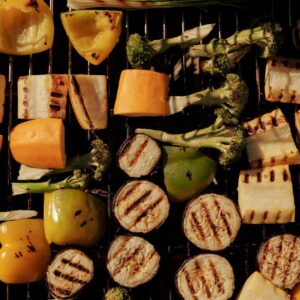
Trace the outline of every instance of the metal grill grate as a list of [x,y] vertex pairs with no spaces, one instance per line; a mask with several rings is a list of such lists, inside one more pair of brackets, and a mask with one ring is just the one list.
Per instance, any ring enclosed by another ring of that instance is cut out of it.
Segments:
[[[180,125],[183,131],[198,126],[204,117],[201,113],[201,107],[186,111],[175,118],[165,119],[160,118],[152,119],[141,118],[133,119],[114,117],[112,112],[120,71],[128,66],[125,53],[125,43],[131,33],[140,32],[150,39],[170,37],[194,26],[211,22],[217,22],[217,29],[213,33],[218,40],[238,30],[249,26],[256,15],[264,16],[276,19],[283,25],[288,35],[296,21],[300,16],[299,0],[278,1],[262,1],[248,10],[239,10],[232,8],[216,8],[203,11],[196,9],[169,9],[150,11],[134,11],[124,12],[123,32],[119,43],[109,59],[98,67],[88,64],[75,52],[64,34],[59,17],[60,12],[67,10],[65,1],[48,1],[53,12],[56,26],[56,35],[53,49],[45,53],[24,57],[17,57],[0,55],[0,73],[6,75],[8,82],[5,119],[0,128],[3,134],[8,137],[11,130],[18,122],[16,108],[16,83],[19,76],[30,74],[59,73],[78,74],[106,74],[108,79],[110,117],[108,130],[96,133],[110,143],[114,154],[124,139],[133,133],[135,127],[160,127],[170,131],[177,130]],[[156,277],[149,283],[131,291],[134,300],[175,300],[179,298],[174,286],[174,278],[176,271],[186,258],[203,252],[187,242],[181,231],[183,205],[172,205],[170,216],[166,223],[156,231],[144,237],[154,244],[162,256],[161,268]],[[300,228],[299,207],[297,202],[297,223],[286,225],[251,226],[243,225],[238,237],[234,244],[220,253],[230,261],[234,268],[236,279],[236,295],[248,275],[256,268],[255,255],[262,241],[276,233],[289,232],[298,234]],[[116,236],[125,232],[114,220],[111,208],[114,193],[128,178],[114,165],[105,184],[108,194],[108,230],[105,240],[95,247],[86,251],[96,262],[96,275],[94,281],[82,298],[91,300],[102,299],[104,290],[115,284],[109,277],[105,268],[105,256],[109,245]],[[246,108],[245,118],[249,119],[279,106],[286,114],[293,125],[294,106],[267,103],[264,99],[263,91],[264,61],[254,54],[246,58],[237,69],[250,87],[250,103]],[[7,137],[1,155],[2,175],[0,176],[1,200],[0,206],[2,210],[20,208],[37,209],[42,217],[42,197],[37,195],[12,198],[10,192],[11,182],[17,178],[18,165],[13,161],[9,150]],[[183,49],[173,54],[183,67],[178,80],[171,78],[170,92],[184,94],[208,85],[209,79],[202,74],[194,75],[189,65],[190,61]],[[50,299],[45,282],[17,286],[0,283],[0,299],[13,300],[34,299]],[[88,145],[94,133],[81,131],[77,124],[70,105],[68,105],[68,114],[66,119],[67,153],[71,155],[88,149]],[[219,171],[217,178],[218,183],[209,189],[214,192],[223,193],[236,200],[237,196],[236,188],[238,172],[237,168]],[[290,37],[286,36],[286,43],[280,53],[283,56],[299,58],[300,53],[292,48]],[[299,184],[298,167],[292,167],[296,203],[299,198]],[[165,55],[160,62],[160,70],[169,70],[169,55]],[[162,185],[161,169],[149,178]],[[62,248],[53,246],[53,255]],[[239,166],[247,166],[244,159]]]

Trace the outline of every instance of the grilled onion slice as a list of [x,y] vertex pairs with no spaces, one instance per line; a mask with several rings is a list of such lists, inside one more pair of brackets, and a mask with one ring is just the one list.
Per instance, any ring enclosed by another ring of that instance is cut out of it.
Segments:
[[200,196],[191,202],[186,209],[183,222],[184,233],[189,240],[199,248],[214,251],[222,250],[229,246],[235,239],[241,224],[241,218],[233,202],[223,195],[211,194],[206,194],[201,196]]
[[46,276],[47,276],[47,281],[50,293],[56,298],[63,299],[68,299],[72,297],[78,293],[92,280],[94,273],[94,268],[93,261],[82,252],[78,250],[74,249],[69,249],[61,252],[54,258],[53,262],[49,265]]
[[146,233],[151,231],[156,228],[164,222],[168,216],[170,205],[167,196],[161,188],[151,182],[144,180],[136,180],[128,183],[118,192],[114,201],[113,209],[116,217],[120,224],[126,229],[132,232],[139,232]]
[[161,150],[157,142],[148,136],[143,134],[135,134],[135,135],[126,140],[120,148],[118,156],[119,167],[127,174],[131,177],[136,178],[148,175],[152,171],[159,160],[161,156]]
[[262,275],[271,281],[277,286],[283,289],[290,289],[294,287],[300,280],[300,238],[290,234],[283,234],[271,238],[264,243],[261,247],[258,253],[257,258],[259,269]]
[[235,287],[234,280],[234,274],[231,266],[227,260],[219,255],[211,254],[201,254],[187,261],[179,270],[176,277],[176,284],[178,291],[184,300],[226,300],[231,298]]
[[111,244],[108,254],[107,266],[110,276],[118,283],[126,287],[135,287],[151,280],[156,274],[159,268],[160,256],[155,250],[154,246],[142,238],[133,236],[120,236]]

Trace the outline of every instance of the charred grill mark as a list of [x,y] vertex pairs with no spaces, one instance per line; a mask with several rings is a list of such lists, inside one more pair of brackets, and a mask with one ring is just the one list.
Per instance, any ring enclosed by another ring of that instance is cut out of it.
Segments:
[[263,222],[266,220],[268,215],[268,211],[265,211],[263,215]]
[[119,256],[120,252],[121,254],[125,248],[128,241],[129,241],[130,237],[126,237],[125,241],[123,241],[125,242],[121,244],[118,249],[113,255],[110,260],[112,260],[118,256]]
[[261,172],[258,172],[257,175],[257,182],[261,182],[262,180],[262,176]]
[[124,197],[117,197],[116,205],[118,205],[121,201],[125,201],[132,193],[136,191],[136,189],[140,186],[141,182],[136,182],[130,189],[126,191],[126,193],[122,196]]
[[54,291],[54,294],[56,290],[59,294],[63,295],[68,296],[70,296],[71,295],[71,291],[69,289],[65,289],[57,286],[52,285],[54,284],[49,283],[48,284],[50,288],[50,290]]
[[261,128],[261,129],[265,130],[266,129],[266,125],[265,124],[262,120],[261,118],[258,119],[259,125]]
[[257,168],[262,168],[263,164],[263,163],[262,159],[258,159],[260,160],[257,160]]
[[267,253],[269,252],[269,241],[267,241],[264,246],[263,251],[261,255],[262,256],[260,262],[260,269],[262,270],[264,268],[264,264],[267,257]]
[[[291,94],[290,101],[291,102],[295,102],[296,95],[294,93],[292,96]],[[293,92],[295,92],[294,90]]]
[[224,211],[221,208],[219,202],[215,200],[214,203],[218,209],[218,210],[220,213],[221,218],[225,226],[227,234],[228,234],[229,238],[231,238],[232,234],[232,232],[228,221],[225,214],[224,215]]
[[56,104],[51,103],[49,106],[50,108],[50,110],[57,112],[61,110],[61,106]]
[[250,216],[250,220],[249,218],[250,222],[254,219],[255,215],[255,211],[253,210],[252,209]]
[[283,93],[281,91],[279,95],[278,94],[278,98],[280,101],[283,97]]
[[195,296],[196,292],[192,282],[192,278],[191,280],[189,273],[186,269],[183,269],[182,271],[184,275],[184,277],[186,281],[189,292],[193,299],[197,300],[198,298]]
[[244,177],[244,183],[249,183],[249,174],[245,174]]
[[289,180],[289,176],[287,171],[285,168],[283,171],[283,181],[285,182]]
[[196,235],[200,234],[200,238],[198,239],[202,239],[205,240],[205,236],[202,228],[201,225],[197,219],[196,214],[197,213],[193,212],[191,214],[191,221],[190,219],[191,226]]
[[273,182],[275,181],[275,174],[274,170],[271,170],[270,173],[270,181]]
[[[28,92],[28,88],[27,87],[23,87],[23,91],[26,95]],[[25,95],[24,94],[24,96],[25,96]]]
[[247,126],[248,134],[250,135],[254,133],[255,132],[253,128],[249,123]]
[[276,259],[274,259],[274,263],[273,266],[271,273],[271,280],[273,280],[276,274],[277,269],[278,265],[278,261],[279,261],[283,253],[282,249],[283,247],[283,236],[281,236],[280,239],[280,243],[278,249],[278,251]]
[[119,158],[121,158],[127,155],[128,151],[130,150],[131,144],[130,142],[127,142],[123,147],[119,154]]
[[83,285],[87,283],[87,282],[69,274],[64,273],[60,272],[62,271],[56,270],[52,273],[57,277],[60,277],[70,282],[79,284]]
[[283,273],[284,275],[282,283],[283,283],[283,286],[285,286],[288,275],[290,271],[292,262],[294,262],[295,258],[296,250],[297,252],[296,245],[297,238],[298,237],[294,236],[292,246],[290,248],[290,252],[288,260],[288,263],[285,264],[285,269]]
[[137,199],[134,200],[132,204],[125,209],[124,214],[126,216],[133,210],[139,206],[139,205],[147,200],[152,191],[153,190],[150,190],[146,192]]
[[220,279],[220,275],[219,275],[213,262],[210,259],[209,264],[209,265],[211,269],[214,279],[215,285],[216,285],[218,289],[218,292],[221,296],[225,292],[223,284],[222,279]]
[[54,91],[51,91],[50,96],[51,97],[57,98],[61,98],[65,96],[62,94],[62,93]]
[[131,260],[134,261],[135,261],[134,258],[136,256],[143,250],[144,246],[143,244],[140,244],[131,254],[124,256],[124,258],[119,266],[117,266],[113,273],[113,277],[120,273],[124,267],[126,267]]
[[78,210],[74,213],[74,217],[79,216],[82,212],[82,210]]
[[67,259],[63,258],[62,260],[61,258],[61,262],[64,264],[66,264],[72,267],[77,269],[78,270],[88,274],[90,273],[90,270],[86,268],[82,265],[78,263],[73,262]]
[[273,165],[276,161],[276,158],[275,157],[271,157],[271,160],[270,160]]
[[272,59],[271,62],[271,66],[275,67],[277,65],[277,61],[274,59]]
[[94,127],[94,125],[90,117],[87,109],[85,105],[84,99],[81,91],[80,86],[75,76],[71,76],[71,84],[73,85],[75,94],[77,94],[79,99],[79,102],[85,116],[90,128],[93,129]]
[[[28,234],[27,236],[26,234],[27,242],[28,240],[27,251],[28,253],[35,252],[36,252],[36,250],[31,241]],[[31,230],[28,232],[31,233]]]
[[135,153],[134,152],[134,156],[133,159],[129,162],[129,166],[132,167],[136,164],[140,156],[147,146],[149,142],[149,141],[148,137],[139,147]]
[[278,211],[276,215],[275,222],[276,224],[279,220],[281,215],[281,211]]
[[211,218],[211,216],[208,208],[205,203],[202,203],[201,206],[201,210],[203,210],[205,214],[205,216],[213,233],[214,236],[218,243],[219,244],[221,243],[220,240],[218,233],[217,227],[216,226],[213,222]]
[[208,298],[211,299],[212,297],[212,295],[208,285],[206,279],[199,263],[196,259],[195,262],[194,262],[197,273],[199,276],[202,283],[204,287],[204,290]]
[[272,125],[276,127],[279,125],[278,122],[277,118],[276,117],[272,117],[271,119],[272,121]]
[[143,213],[139,215],[133,223],[134,224],[130,227],[132,227],[136,225],[150,213],[160,204],[164,197],[163,196],[158,199],[152,204],[148,207],[147,207]]

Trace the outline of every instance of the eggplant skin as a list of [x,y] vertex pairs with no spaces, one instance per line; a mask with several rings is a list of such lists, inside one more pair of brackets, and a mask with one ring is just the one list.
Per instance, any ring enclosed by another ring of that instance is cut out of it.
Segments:
[[273,282],[277,287],[284,289],[290,289],[294,287],[300,280],[300,238],[291,234],[284,234],[282,235],[274,236],[263,243],[258,253],[257,258],[260,273],[266,278]]
[[183,225],[184,233],[189,240],[199,248],[212,251],[218,251],[226,248],[235,240],[241,225],[241,219],[239,214],[233,201],[223,195],[213,194],[205,194],[191,201],[187,207],[184,214]]
[[166,194],[160,187],[149,181],[143,180],[133,180],[124,185],[119,191],[114,199],[113,208],[114,213],[121,226],[132,232],[136,232],[147,233],[159,227],[168,217],[170,208],[170,204]]
[[123,286],[133,288],[150,281],[156,274],[159,268],[160,258],[153,245],[144,239],[136,236],[127,236],[123,235],[116,238],[112,243],[109,249],[107,257],[107,268],[110,275],[114,281]]
[[229,262],[224,258],[215,254],[201,254],[186,261],[179,269],[176,275],[175,282],[176,287],[179,293],[184,300],[227,300],[232,297],[235,287],[235,280],[233,270]]
[[125,141],[120,148],[118,154],[118,163],[120,168],[129,176],[133,178],[138,178],[149,175],[153,170],[160,159],[161,155],[161,149],[155,140],[146,135],[142,134],[136,134],[131,137],[125,140]]

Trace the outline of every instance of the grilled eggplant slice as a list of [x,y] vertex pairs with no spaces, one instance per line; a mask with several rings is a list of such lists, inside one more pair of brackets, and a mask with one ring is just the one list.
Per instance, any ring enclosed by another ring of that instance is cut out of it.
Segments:
[[146,135],[142,134],[135,134],[135,135],[127,139],[120,148],[118,156],[119,167],[127,174],[131,177],[136,178],[148,175],[154,168],[159,160],[161,156],[161,149],[155,140]]
[[261,247],[258,253],[257,258],[259,269],[262,275],[271,281],[280,288],[285,289],[290,289],[294,287],[300,280],[300,238],[290,234],[285,234],[281,235],[275,236],[265,242]]
[[64,299],[69,299],[80,292],[88,283],[90,283],[94,275],[94,265],[92,260],[82,252],[78,250],[74,249],[69,249],[63,251],[56,255],[53,261],[48,267],[47,274],[46,272],[48,286],[50,292],[55,298]]
[[6,79],[4,75],[0,75],[0,125],[3,121],[4,113],[5,94],[6,86]]
[[282,165],[278,166],[268,167],[262,169],[242,170],[240,173],[238,185],[238,201],[242,219],[242,223],[253,224],[282,224],[295,221],[295,208],[293,190],[291,176],[288,165]]
[[18,81],[18,119],[57,118],[65,119],[68,88],[68,79],[67,75],[53,75],[48,74],[46,75],[32,75],[20,77]]
[[146,180],[135,180],[126,184],[117,194],[114,200],[113,210],[116,217],[120,224],[126,229],[132,232],[137,232],[146,233],[151,231],[161,225],[165,221],[168,216],[170,206],[168,198],[162,189],[156,185]]
[[189,240],[199,248],[214,251],[222,250],[229,246],[235,240],[241,224],[241,218],[233,202],[223,195],[211,194],[205,194],[197,198],[190,202],[185,212],[183,224],[184,233]]
[[300,91],[299,87],[300,73],[300,60],[290,59],[278,57],[276,58],[270,58],[267,63],[266,67],[265,76],[265,96],[267,100],[274,102],[279,102],[300,104]]
[[234,274],[231,266],[227,260],[219,255],[211,254],[201,254],[187,261],[179,270],[176,276],[176,284],[178,291],[184,300],[226,300],[231,298],[235,287],[234,278]]
[[123,286],[132,288],[150,281],[156,274],[158,270],[160,261],[160,256],[155,250],[154,246],[142,238],[133,236],[118,236],[111,245],[108,254],[107,266],[110,276],[118,283]]
[[107,83],[106,76],[102,75],[69,75],[69,91],[71,103],[77,119],[80,125],[83,129],[90,130],[98,130],[107,128],[108,111],[107,94]]
[[285,117],[280,109],[277,109],[273,111],[243,124],[248,133],[248,137],[246,139],[246,148],[249,162],[252,168],[258,168],[282,164],[300,164],[300,155],[292,137],[290,126]]

